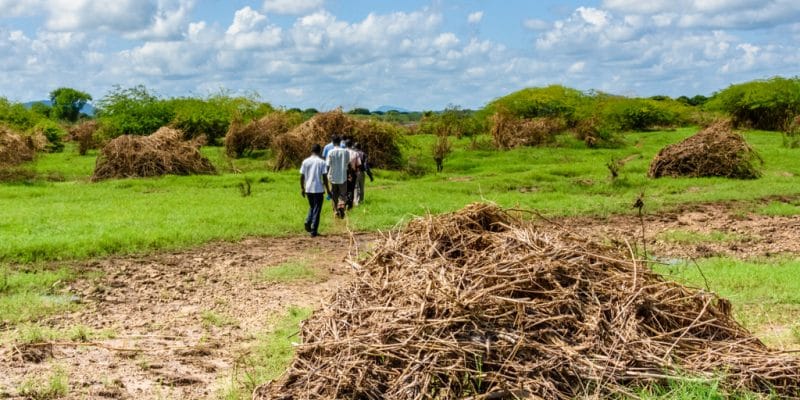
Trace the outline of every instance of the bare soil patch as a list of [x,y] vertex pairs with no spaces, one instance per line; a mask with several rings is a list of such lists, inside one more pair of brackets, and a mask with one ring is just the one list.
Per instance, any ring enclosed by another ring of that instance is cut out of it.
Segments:
[[[24,359],[9,341],[0,343],[0,397],[15,398],[19,384],[32,377],[46,377],[59,367],[68,372],[70,390],[67,398],[159,399],[163,398],[190,399],[215,398],[231,378],[237,357],[253,342],[253,335],[270,329],[275,317],[283,315],[290,306],[317,308],[337,289],[355,276],[346,260],[351,251],[351,236],[337,235],[320,237],[250,238],[237,243],[214,243],[192,249],[140,256],[111,258],[74,263],[73,267],[85,271],[102,271],[100,277],[73,282],[67,289],[81,304],[76,311],[37,321],[39,325],[60,329],[84,325],[96,330],[111,329],[116,335],[111,339],[92,339],[87,343],[64,341]],[[689,258],[720,254],[743,258],[784,253],[800,255],[800,217],[768,217],[747,212],[735,204],[709,204],[690,206],[673,212],[644,216],[648,252],[663,257]],[[634,242],[641,238],[639,217],[632,215],[605,218],[570,218],[555,221],[583,235]],[[302,259],[310,266],[324,272],[323,282],[267,283],[257,277],[263,268]],[[690,243],[663,240],[663,233],[672,230],[730,233],[730,240]],[[363,251],[376,238],[377,234],[364,234],[353,238]],[[209,324],[203,317],[210,313],[222,317],[224,324]],[[5,327],[1,335],[10,335],[12,327]]]

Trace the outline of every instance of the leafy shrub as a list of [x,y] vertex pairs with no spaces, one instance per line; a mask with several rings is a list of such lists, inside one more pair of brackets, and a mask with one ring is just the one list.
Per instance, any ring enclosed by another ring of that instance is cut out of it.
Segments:
[[33,127],[32,131],[34,135],[42,135],[47,139],[47,143],[44,148],[44,151],[52,153],[53,152],[61,152],[64,148],[63,139],[67,134],[66,130],[57,123],[51,120],[43,119]]
[[595,108],[599,109],[600,123],[605,129],[615,131],[640,131],[660,127],[681,125],[687,122],[690,110],[687,106],[672,100],[661,100],[615,97],[610,97],[599,101]]
[[173,104],[160,100],[145,87],[141,85],[130,88],[126,88],[116,85],[113,90],[97,103],[97,114],[101,125],[99,133],[104,139],[111,139],[123,135],[148,135],[171,122],[174,117],[175,113]]
[[774,77],[767,80],[757,80],[731,86],[715,94],[706,105],[709,109],[724,111],[731,115],[733,122],[735,126],[745,126],[760,129],[777,131],[784,129],[793,116],[800,114],[800,78],[790,78]]
[[209,144],[218,144],[228,131],[234,115],[248,122],[261,117],[275,110],[270,104],[257,102],[255,99],[247,97],[231,97],[223,92],[205,99],[193,98],[179,98],[169,100],[175,113],[172,125],[176,128],[181,130],[187,135],[187,139],[205,135]]
[[0,96],[0,123],[1,123],[19,131],[25,131],[33,127],[43,116],[28,109],[23,105],[19,103],[12,103]]
[[479,118],[485,119],[502,109],[515,117],[528,119],[535,118],[561,118],[571,127],[578,119],[578,110],[585,108],[587,103],[592,102],[592,97],[587,95],[580,91],[559,85],[552,85],[544,88],[526,88],[495,100],[488,104],[479,114]]
[[418,132],[422,134],[429,134],[439,136],[453,136],[459,138],[463,136],[474,137],[478,135],[482,130],[482,125],[478,119],[474,117],[472,111],[462,109],[458,106],[450,105],[441,112],[426,112],[423,116],[419,125]]

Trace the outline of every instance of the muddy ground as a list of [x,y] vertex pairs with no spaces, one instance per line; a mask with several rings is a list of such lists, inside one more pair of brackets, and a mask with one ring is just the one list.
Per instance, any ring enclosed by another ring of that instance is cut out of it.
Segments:
[[[75,263],[74,267],[84,272],[101,271],[94,277],[71,282],[66,289],[80,305],[74,311],[39,321],[40,325],[63,329],[78,325],[115,332],[112,339],[94,339],[88,343],[61,342],[35,349],[20,349],[11,343],[0,346],[0,397],[19,398],[17,387],[27,378],[50,375],[55,367],[68,370],[70,388],[68,398],[167,399],[194,399],[217,398],[232,378],[236,361],[254,340],[254,335],[270,329],[277,316],[283,315],[290,306],[316,308],[352,276],[352,267],[346,262],[348,256],[368,248],[378,234],[352,236],[342,235],[318,237],[253,238],[237,243],[214,243],[192,249],[144,256],[112,258]],[[785,253],[800,256],[800,217],[768,217],[745,212],[733,205],[698,205],[674,212],[646,216],[644,224],[648,252],[663,257],[683,258],[728,255],[740,258]],[[574,218],[551,221],[594,239],[636,242],[641,238],[641,220],[635,216],[616,216],[606,219]],[[267,283],[258,276],[265,268],[298,259],[321,271],[319,282]],[[725,240],[688,243],[669,239],[669,233],[677,231],[701,234],[724,233]],[[224,322],[208,321],[212,317],[220,317]]]

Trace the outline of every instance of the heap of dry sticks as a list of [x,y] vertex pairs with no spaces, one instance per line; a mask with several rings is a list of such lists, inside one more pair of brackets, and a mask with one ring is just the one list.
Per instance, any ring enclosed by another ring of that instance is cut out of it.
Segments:
[[400,128],[389,123],[356,119],[339,110],[334,111],[318,114],[287,133],[274,138],[271,145],[275,159],[274,169],[284,169],[299,166],[300,162],[310,154],[311,146],[315,143],[323,145],[329,142],[333,135],[347,137],[360,144],[368,153],[371,167],[394,169],[402,167],[402,160],[400,148],[398,143],[400,139]]
[[566,126],[565,122],[559,118],[549,118],[545,117],[528,119],[517,117],[506,111],[501,110],[491,116],[491,132],[495,146],[500,149],[509,149],[522,146],[536,146],[546,144],[552,142],[557,134],[563,131]]
[[183,141],[183,133],[179,130],[163,127],[156,132],[149,136],[142,136],[124,135],[111,140],[101,151],[98,157],[92,180],[97,181],[105,179],[135,177],[147,177],[171,174],[175,175],[212,174],[216,172],[212,163],[200,153],[199,148],[202,143],[202,138],[191,141]]
[[733,390],[743,388],[791,397],[800,395],[800,358],[771,351],[732,319],[730,303],[709,293],[666,281],[630,256],[629,250],[605,247],[558,229],[543,229],[524,223],[493,205],[475,204],[453,214],[419,219],[386,238],[363,264],[354,264],[360,272],[356,281],[341,290],[302,326],[302,342],[290,367],[282,377],[257,389],[253,399],[568,399],[598,396],[631,395],[634,387],[668,379],[720,379],[723,387]]
[[680,142],[663,148],[655,157],[651,163],[648,175],[654,178],[665,176],[710,177],[723,177],[743,179],[754,179],[760,177],[760,172],[757,167],[762,161],[756,152],[750,147],[742,136],[732,130],[732,123],[728,120],[722,120],[714,123],[692,136]]
[[245,124],[239,119],[235,119],[231,123],[224,142],[228,156],[233,157],[241,157],[255,150],[264,150],[270,148],[276,137],[284,134],[302,122],[300,114],[280,111],[276,111],[267,115],[260,119]]
[[[30,161],[34,159],[36,148],[40,145],[36,143],[36,138],[30,136],[26,137],[16,133],[0,124],[0,167],[5,166],[11,166],[19,164],[23,162]],[[45,141],[46,145],[46,139],[42,137]]]

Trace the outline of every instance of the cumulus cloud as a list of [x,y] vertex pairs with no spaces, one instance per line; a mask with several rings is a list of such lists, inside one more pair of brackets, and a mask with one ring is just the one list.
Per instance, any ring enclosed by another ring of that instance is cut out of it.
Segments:
[[484,11],[478,11],[476,12],[470,13],[467,18],[468,23],[473,24],[475,24],[480,23],[484,15]]
[[278,14],[285,14],[294,15],[303,14],[320,8],[324,5],[324,0],[265,0],[263,6],[264,10]]
[[622,14],[634,14],[647,15],[662,24],[668,20],[679,27],[693,28],[755,29],[793,23],[800,18],[800,2],[793,0],[656,0],[649,1],[629,0],[604,0],[602,4],[603,8]]

